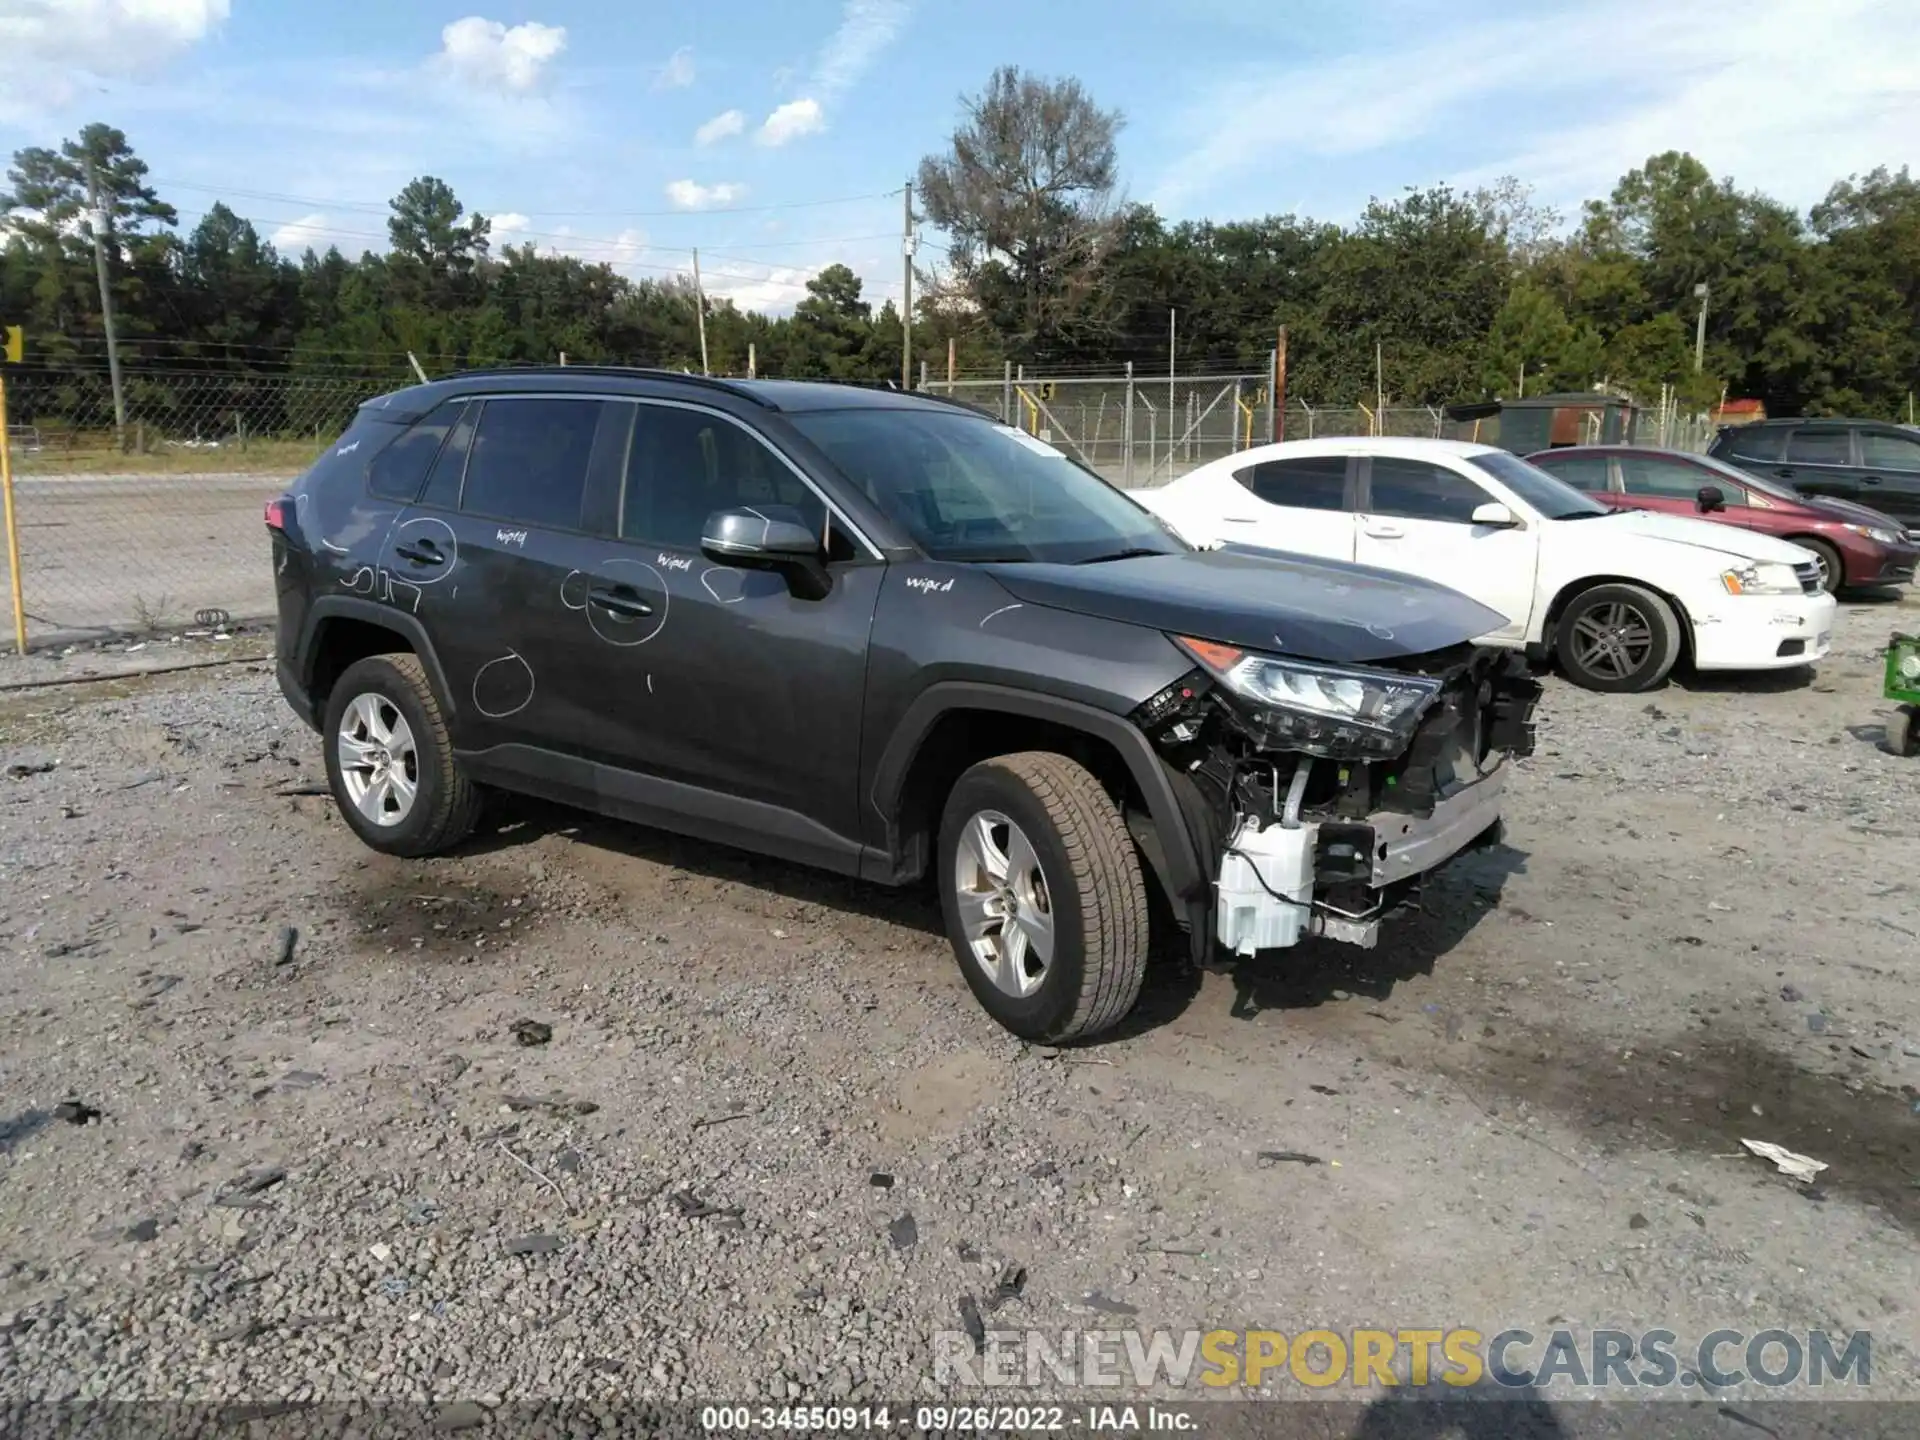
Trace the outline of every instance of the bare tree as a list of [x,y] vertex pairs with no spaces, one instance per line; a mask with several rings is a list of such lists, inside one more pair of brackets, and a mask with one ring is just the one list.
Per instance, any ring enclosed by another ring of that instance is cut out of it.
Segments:
[[1002,66],[979,96],[964,100],[964,121],[954,132],[948,153],[923,159],[917,182],[929,218],[951,237],[951,275],[934,281],[930,298],[939,303],[942,289],[958,289],[1019,351],[1041,355],[1073,334],[1098,325],[1102,307],[1098,273],[1117,232],[1117,135],[1124,122],[1119,112],[1099,108],[1077,79],[1050,80]]

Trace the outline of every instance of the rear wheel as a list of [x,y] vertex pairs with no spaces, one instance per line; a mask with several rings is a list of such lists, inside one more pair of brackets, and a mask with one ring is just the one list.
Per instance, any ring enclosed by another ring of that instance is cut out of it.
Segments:
[[1660,596],[1640,586],[1620,583],[1599,585],[1573,598],[1559,620],[1555,649],[1562,668],[1575,683],[1595,691],[1619,693],[1649,690],[1664,681],[1680,655],[1681,641],[1678,621],[1672,606]]
[[1150,947],[1147,895],[1137,854],[1118,807],[1089,771],[1064,755],[1030,752],[999,757],[974,766],[955,784],[942,817],[938,855],[944,917],[957,960],[976,999],[1005,1028],[1027,1040],[1059,1041],[1094,1035],[1115,1025],[1134,1007],[1141,988]]
[[1844,561],[1838,550],[1830,544],[1822,540],[1806,538],[1795,538],[1792,543],[1810,552],[1819,568],[1821,584],[1828,595],[1837,595],[1845,582]]
[[330,691],[326,714],[325,758],[330,785],[339,811],[358,837],[371,848],[399,856],[416,857],[437,854],[462,842],[478,821],[481,793],[457,766],[441,710],[417,655],[398,653],[377,655],[356,662],[340,675]]

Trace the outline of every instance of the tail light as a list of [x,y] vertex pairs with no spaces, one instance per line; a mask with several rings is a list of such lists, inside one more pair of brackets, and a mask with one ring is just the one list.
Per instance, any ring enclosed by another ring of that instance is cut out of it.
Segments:
[[290,497],[283,496],[266,502],[264,513],[265,524],[271,530],[285,534],[294,517],[295,503]]

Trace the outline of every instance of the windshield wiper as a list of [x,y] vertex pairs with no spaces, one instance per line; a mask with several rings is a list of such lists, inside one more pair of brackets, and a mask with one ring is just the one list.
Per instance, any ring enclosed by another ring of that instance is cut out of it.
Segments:
[[1581,512],[1555,517],[1560,520],[1571,521],[1629,513],[1623,509],[1601,508],[1593,511]]
[[1132,547],[1108,553],[1096,555],[1072,562],[1077,565],[1093,564],[1132,558],[1167,555],[1174,552],[1142,547]]

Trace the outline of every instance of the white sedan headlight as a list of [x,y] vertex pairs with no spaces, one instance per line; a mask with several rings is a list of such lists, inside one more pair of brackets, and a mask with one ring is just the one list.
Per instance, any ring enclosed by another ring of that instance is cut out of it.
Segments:
[[1720,577],[1724,588],[1730,595],[1756,595],[1765,596],[1798,595],[1805,592],[1792,566],[1774,562],[1757,562],[1743,567],[1726,570]]
[[1901,537],[1893,531],[1882,528],[1850,523],[1843,527],[1849,531],[1882,545],[1892,545],[1900,543]]
[[1443,687],[1440,679],[1389,671],[1302,662],[1244,651],[1232,646],[1180,636],[1177,642],[1228,689],[1251,707],[1269,744],[1322,756],[1394,756],[1410,745],[1422,715]]

